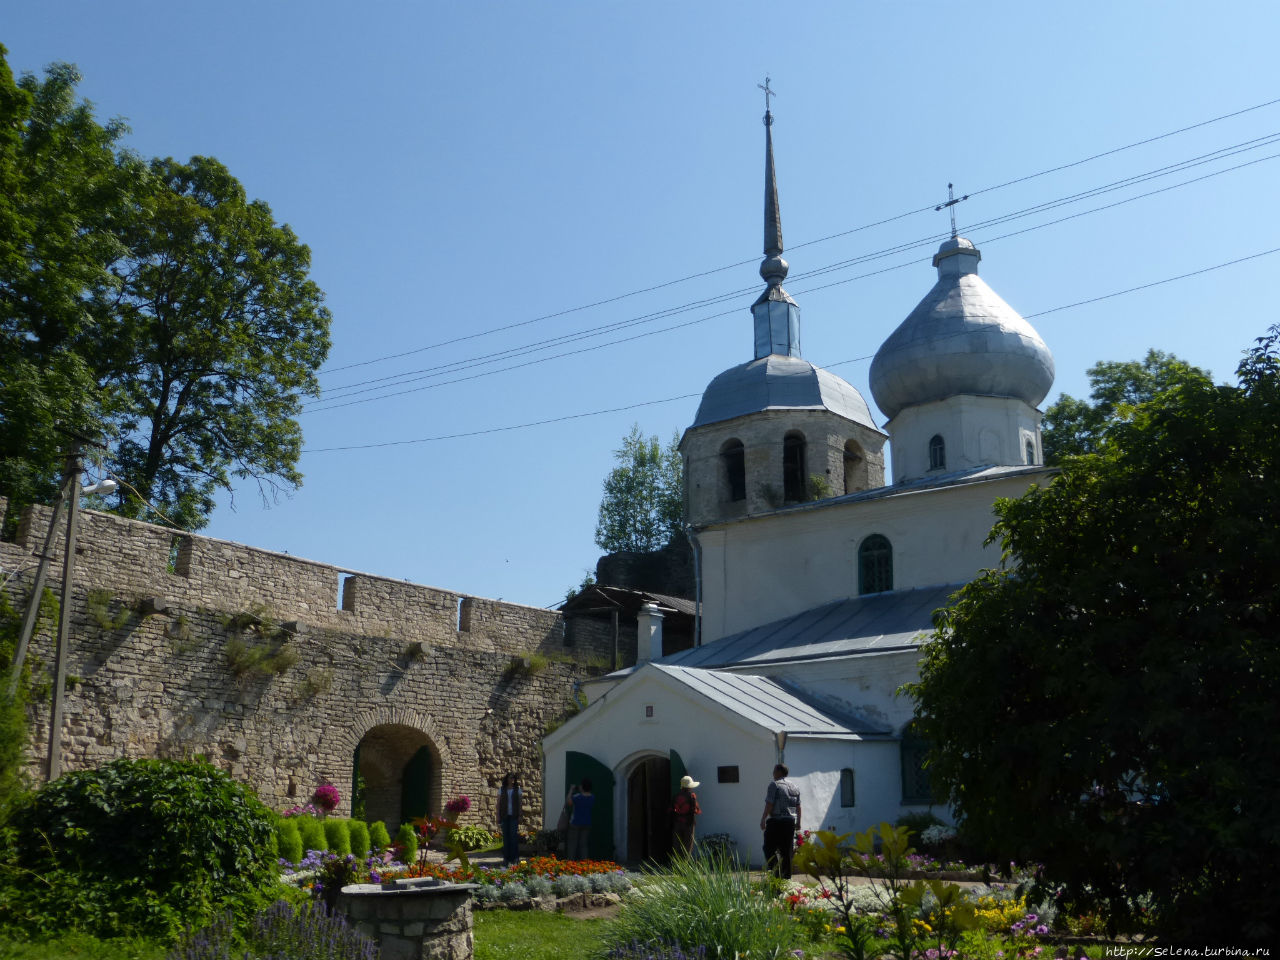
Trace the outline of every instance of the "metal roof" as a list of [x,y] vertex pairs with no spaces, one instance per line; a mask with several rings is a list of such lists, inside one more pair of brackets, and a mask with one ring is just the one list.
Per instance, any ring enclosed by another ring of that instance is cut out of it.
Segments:
[[692,669],[655,663],[652,667],[704,697],[726,708],[749,722],[774,732],[784,731],[790,736],[810,736],[857,739],[862,737],[887,735],[890,731],[872,725],[858,718],[818,705],[794,688],[769,678],[701,669]]
[[730,368],[714,378],[705,390],[692,426],[697,427],[771,409],[825,409],[873,429],[877,429],[865,400],[855,388],[839,377],[799,357],[773,354]]
[[895,650],[918,646],[933,630],[932,615],[935,610],[946,605],[960,583],[862,596],[837,601],[665,657],[656,665],[704,668],[747,668],[781,662]]

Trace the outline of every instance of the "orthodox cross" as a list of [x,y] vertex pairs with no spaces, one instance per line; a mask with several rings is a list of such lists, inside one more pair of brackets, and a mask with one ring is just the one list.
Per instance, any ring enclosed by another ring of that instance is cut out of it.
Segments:
[[769,86],[771,80],[767,75],[764,84],[757,84],[758,89],[764,90],[766,102],[766,107],[765,124],[771,123],[770,102],[770,96],[776,96],[776,92],[772,91]]
[[935,207],[935,211],[940,211],[945,208],[949,208],[951,227],[951,238],[957,238],[957,231],[954,206],[957,204],[968,199],[970,195],[965,195],[958,198],[954,197],[953,184],[949,183],[948,188],[949,200]]

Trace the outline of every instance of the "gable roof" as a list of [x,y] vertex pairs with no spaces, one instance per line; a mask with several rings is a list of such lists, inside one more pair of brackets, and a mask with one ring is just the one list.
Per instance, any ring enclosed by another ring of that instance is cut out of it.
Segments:
[[857,717],[820,705],[797,688],[767,677],[703,669],[696,669],[653,663],[650,668],[755,725],[774,733],[785,732],[790,736],[806,736],[843,739],[855,739],[888,735],[889,731],[873,725]]
[[836,656],[887,652],[917,648],[933,630],[932,617],[934,610],[946,606],[960,584],[950,584],[843,599],[662,658],[660,665],[729,669]]

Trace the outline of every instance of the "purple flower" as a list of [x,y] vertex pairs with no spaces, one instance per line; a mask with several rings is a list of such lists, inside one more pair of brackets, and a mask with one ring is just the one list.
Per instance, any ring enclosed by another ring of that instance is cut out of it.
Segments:
[[318,786],[313,795],[313,802],[326,813],[332,812],[340,803],[340,795],[336,787],[331,784],[325,783]]

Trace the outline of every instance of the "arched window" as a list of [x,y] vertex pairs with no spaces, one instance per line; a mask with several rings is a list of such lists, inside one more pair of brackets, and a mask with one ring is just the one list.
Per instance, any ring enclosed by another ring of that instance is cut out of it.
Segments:
[[734,502],[746,500],[745,463],[744,446],[740,440],[731,439],[723,445],[720,453],[729,501]]
[[841,807],[851,807],[855,806],[855,786],[854,771],[850,768],[845,768],[841,770],[840,781],[840,803]]
[[929,442],[929,454],[930,470],[938,470],[946,467],[946,457],[945,442],[941,435],[934,435]]
[[862,594],[876,593],[893,590],[892,547],[887,538],[879,534],[874,534],[865,538],[859,548],[859,591]]
[[900,747],[902,794],[902,803],[910,804],[932,803],[933,799],[928,773],[924,764],[929,745],[919,734],[914,720],[903,729]]
[[783,438],[783,493],[785,502],[798,502],[806,499],[805,442],[804,435],[797,431],[790,431]]
[[1035,446],[1033,440],[1027,439],[1025,447],[1025,461],[1028,465],[1032,465],[1036,463],[1035,452]]
[[852,493],[867,487],[867,482],[865,474],[865,456],[862,448],[855,440],[849,439],[845,444],[843,454],[844,478],[844,494]]

